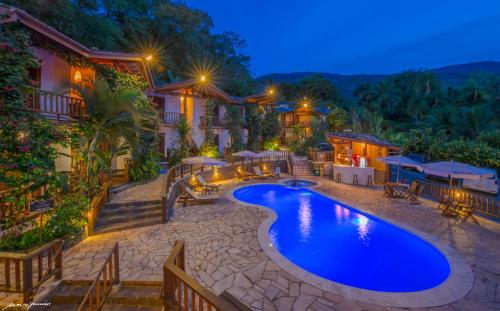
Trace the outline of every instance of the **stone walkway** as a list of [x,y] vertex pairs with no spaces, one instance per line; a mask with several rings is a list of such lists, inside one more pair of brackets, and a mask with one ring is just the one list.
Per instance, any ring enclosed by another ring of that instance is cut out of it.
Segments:
[[157,178],[149,183],[137,185],[127,189],[112,196],[111,203],[121,203],[137,201],[154,200],[160,200],[163,195],[162,192],[165,186],[166,178],[166,174],[162,174]]
[[[257,228],[267,216],[266,212],[255,207],[241,206],[222,198],[218,203],[176,208],[174,222],[91,237],[64,253],[64,279],[93,279],[113,244],[119,242],[120,250],[121,278],[125,280],[161,280],[163,263],[176,239],[185,239],[187,246],[187,272],[218,294],[226,290],[255,310],[411,310],[385,307],[351,300],[327,292],[303,282],[280,268],[263,252],[257,240]],[[389,219],[404,223],[431,234],[455,248],[471,265],[475,278],[473,289],[462,299],[450,305],[421,310],[500,310],[500,224],[479,218],[480,226],[469,222],[460,225],[453,219],[444,218],[433,207],[434,203],[426,201],[422,206],[411,206],[406,201],[383,199],[380,190],[337,184],[321,178],[322,185],[317,189],[329,194],[343,202]],[[225,190],[235,186],[227,185]]]

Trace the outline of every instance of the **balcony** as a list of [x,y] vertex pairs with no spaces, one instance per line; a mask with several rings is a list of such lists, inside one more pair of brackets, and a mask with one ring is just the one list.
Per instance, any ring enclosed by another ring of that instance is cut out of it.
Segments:
[[172,112],[160,112],[160,116],[161,118],[167,126],[173,126],[178,125],[183,115],[182,113]]
[[[227,126],[227,119],[224,117],[216,116],[212,116],[212,126],[215,127],[222,128],[226,128]],[[205,116],[200,116],[200,128],[206,128],[207,124],[207,122]]]
[[25,101],[28,109],[38,112],[50,119],[62,120],[63,121],[68,121],[72,119],[82,119],[87,115],[86,111],[85,102],[81,99],[76,97],[58,94],[30,87],[25,91]]
[[298,125],[299,127],[303,128],[307,128],[311,126],[311,121],[309,120],[298,121],[296,120],[282,120],[281,123],[283,127],[293,127]]

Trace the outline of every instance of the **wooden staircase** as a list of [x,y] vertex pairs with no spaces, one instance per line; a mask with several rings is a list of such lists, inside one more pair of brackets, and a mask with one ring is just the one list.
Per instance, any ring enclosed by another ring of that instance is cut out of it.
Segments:
[[162,213],[161,208],[161,200],[150,200],[146,201],[142,201],[121,203],[106,203],[101,210],[95,226],[95,234],[99,234],[130,229],[145,226],[155,225],[161,223],[161,217]]

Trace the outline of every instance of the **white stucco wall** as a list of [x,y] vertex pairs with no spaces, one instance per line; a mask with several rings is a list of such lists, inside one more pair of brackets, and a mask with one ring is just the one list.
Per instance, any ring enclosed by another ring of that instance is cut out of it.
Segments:
[[200,117],[204,115],[204,106],[203,101],[201,98],[195,97],[192,102],[193,111],[192,118],[192,137],[197,146],[200,147],[203,142],[204,142],[205,136],[205,129],[200,128]]
[[61,93],[69,88],[71,84],[72,72],[71,66],[62,59],[54,55],[52,55],[47,51],[40,49],[35,49],[35,55],[41,63],[41,82],[40,87],[42,90],[49,91],[57,93]]

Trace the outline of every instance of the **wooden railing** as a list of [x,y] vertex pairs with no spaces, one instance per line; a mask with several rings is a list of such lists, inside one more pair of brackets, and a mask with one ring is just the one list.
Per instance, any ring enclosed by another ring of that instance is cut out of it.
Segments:
[[311,125],[311,121],[306,121],[288,120],[282,120],[281,123],[283,127],[293,127],[298,125],[300,127],[310,127]]
[[108,296],[113,286],[120,282],[119,253],[119,248],[118,243],[116,243],[106,259],[96,278],[87,292],[77,310],[82,311],[87,310],[91,311],[96,310],[101,310],[104,305],[106,297]]
[[334,153],[333,151],[326,151],[312,150],[308,150],[307,155],[308,160],[312,161],[323,162],[329,162],[333,161]]
[[[3,262],[4,268],[3,281],[0,287],[0,291],[23,293],[23,302],[28,303],[32,300],[40,286],[42,284],[53,276],[57,279],[62,279],[62,252],[64,241],[60,239],[57,239],[28,253],[0,252],[0,261]],[[35,278],[34,270],[38,271]],[[33,264],[34,260],[36,262],[35,269]],[[46,257],[46,263],[43,262]],[[13,279],[11,275],[13,272]]]
[[[212,126],[217,127],[227,127],[227,121],[226,117],[222,116],[212,116]],[[200,116],[200,126],[201,128],[205,128],[207,125],[207,120],[205,116]]]
[[289,167],[289,174],[292,175],[293,175],[294,166],[292,165],[294,164],[293,157],[292,153],[289,153],[287,159],[287,164]]
[[237,309],[222,298],[212,293],[195,280],[185,273],[185,245],[183,240],[177,240],[163,267],[163,307],[165,311],[176,310],[182,310],[186,311],[191,310],[217,310],[232,311]]
[[98,194],[93,197],[90,203],[90,208],[87,214],[87,236],[90,236],[94,234],[95,221],[98,216],[101,209],[107,201],[109,196],[109,189],[111,185],[111,180],[105,179]]
[[26,89],[25,96],[25,101],[28,109],[39,112],[50,118],[63,119],[67,117],[80,119],[86,116],[86,107],[84,102],[82,99],[70,96],[56,94],[51,92],[41,90],[37,88],[30,87]]
[[[47,191],[48,186],[44,185],[34,190],[29,189],[29,187],[21,188],[9,189],[0,187],[0,223],[10,222],[14,222],[18,220],[21,222],[25,220],[30,218],[30,205],[40,197]],[[16,202],[22,202],[25,207],[17,206],[11,201],[13,196]],[[10,224],[15,225],[15,223]]]
[[160,116],[164,123],[168,125],[174,125],[179,124],[180,121],[183,115],[182,113],[172,112],[160,112]]
[[424,186],[423,196],[427,197],[434,200],[440,201],[444,195],[451,195],[464,201],[464,203],[473,207],[476,213],[482,214],[493,218],[500,219],[500,200],[497,198],[483,194],[468,191],[464,189],[450,188],[449,186],[418,180],[417,181],[419,184]]

